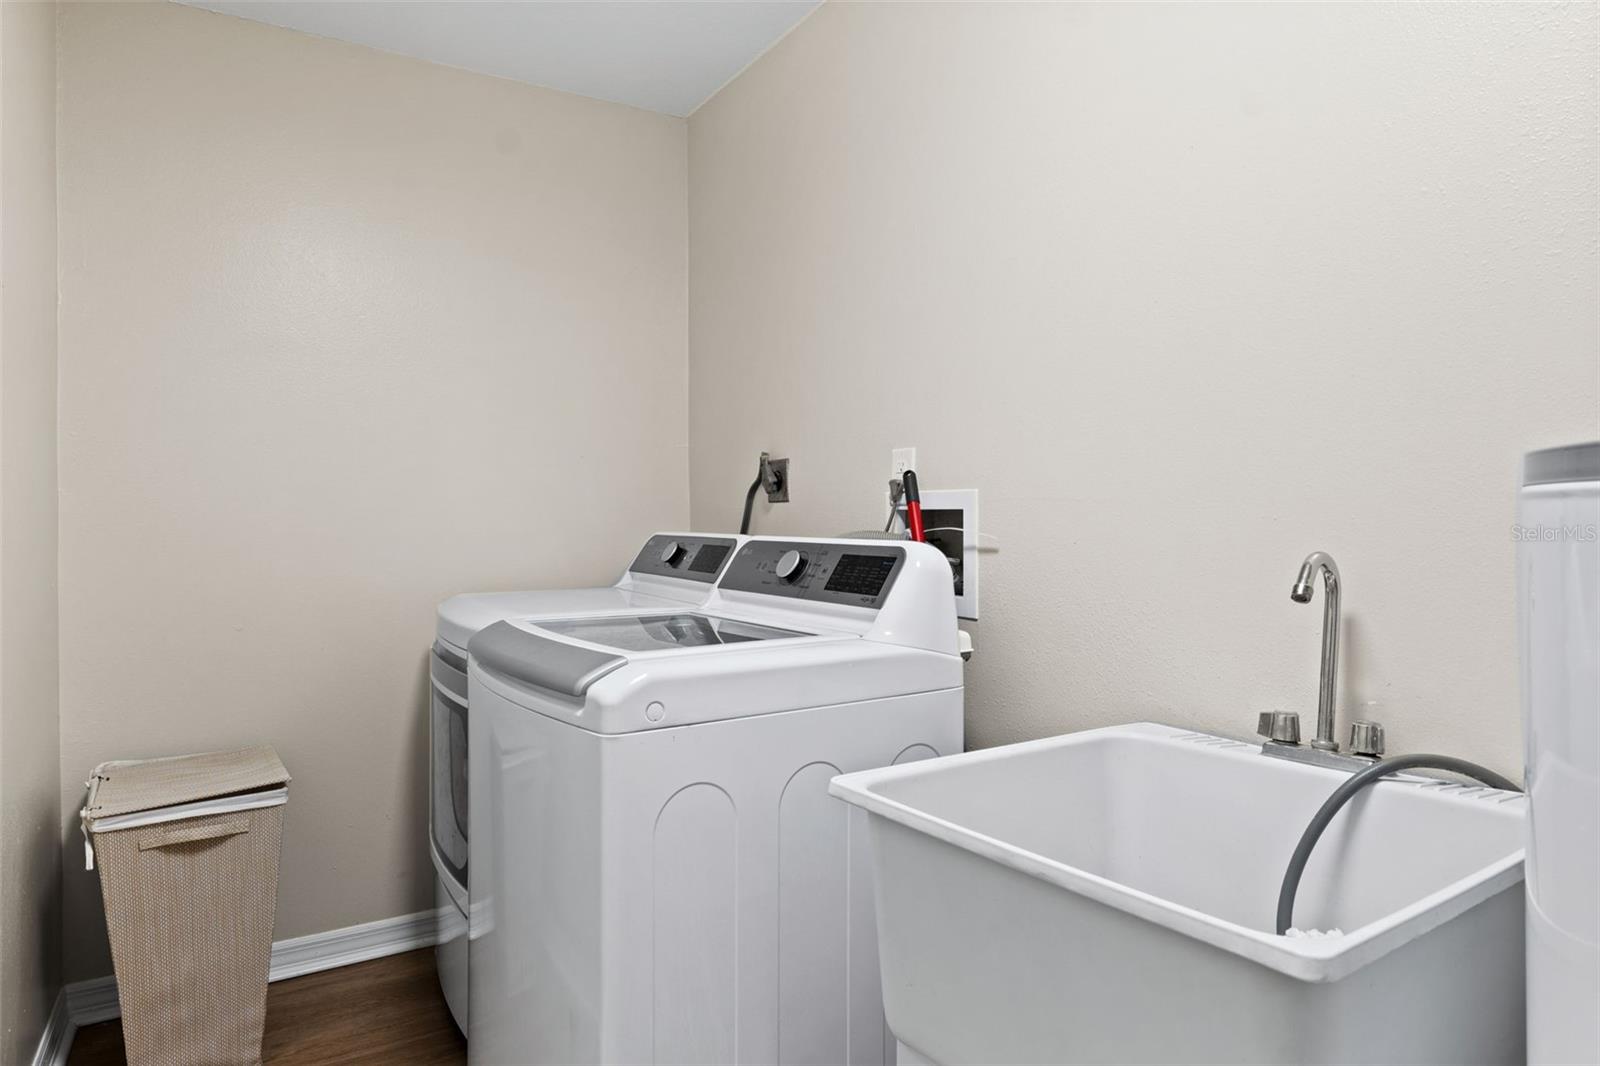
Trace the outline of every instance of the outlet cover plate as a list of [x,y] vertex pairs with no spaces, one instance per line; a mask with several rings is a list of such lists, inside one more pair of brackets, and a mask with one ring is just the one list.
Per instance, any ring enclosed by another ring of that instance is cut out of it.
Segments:
[[766,498],[769,503],[780,503],[789,502],[789,458],[770,459],[768,463],[773,475],[773,484],[766,486]]

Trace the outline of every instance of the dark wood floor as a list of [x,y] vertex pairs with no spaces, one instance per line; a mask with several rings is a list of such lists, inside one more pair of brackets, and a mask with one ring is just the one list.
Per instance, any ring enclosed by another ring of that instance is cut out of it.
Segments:
[[[328,1064],[414,1064],[435,1066],[466,1063],[466,1042],[454,1025],[438,985],[432,949],[425,949],[275,983],[269,986],[263,1060],[272,1066],[324,1066]],[[119,1066],[125,1062],[120,1022],[115,1020],[83,1028],[75,1036],[67,1066]]]

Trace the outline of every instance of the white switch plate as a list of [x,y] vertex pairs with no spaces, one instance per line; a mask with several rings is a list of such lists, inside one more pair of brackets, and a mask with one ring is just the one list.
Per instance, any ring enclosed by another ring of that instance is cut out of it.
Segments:
[[[979,495],[977,489],[959,490],[920,489],[920,495],[926,526],[931,530],[950,523],[943,515],[936,522],[930,512],[956,512],[960,514],[961,538],[961,592],[956,598],[957,616],[963,619],[977,620],[979,616]],[[896,509],[901,530],[907,527],[903,501]]]
[[907,469],[914,470],[916,465],[916,447],[892,448],[891,469],[890,478],[899,480]]

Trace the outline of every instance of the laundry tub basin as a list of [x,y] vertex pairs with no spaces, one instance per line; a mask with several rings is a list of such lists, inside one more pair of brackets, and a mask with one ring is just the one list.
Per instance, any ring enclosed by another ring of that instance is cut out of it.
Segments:
[[1154,724],[1135,724],[836,777],[830,792],[868,812],[885,1010],[905,1063],[1185,1062],[1190,1063],[1514,1063],[1524,1056],[1522,795],[1419,777],[1382,781],[1348,804],[1325,833],[1304,874],[1295,910],[1296,927],[1330,935],[1298,938],[1274,935],[1275,902],[1287,861],[1308,821],[1346,773],[1262,756],[1256,746]]

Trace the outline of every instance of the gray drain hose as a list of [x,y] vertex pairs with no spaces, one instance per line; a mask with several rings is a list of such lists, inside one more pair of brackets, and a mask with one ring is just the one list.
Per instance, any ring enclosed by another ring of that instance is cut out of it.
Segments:
[[1317,842],[1332,820],[1347,802],[1369,785],[1387,775],[1409,769],[1428,769],[1443,770],[1472,778],[1493,788],[1516,792],[1521,791],[1513,782],[1479,765],[1456,757],[1426,754],[1414,754],[1387,759],[1360,770],[1339,786],[1317,811],[1298,842],[1281,884],[1276,913],[1276,934],[1282,936],[1291,928],[1295,898],[1306,865]]

